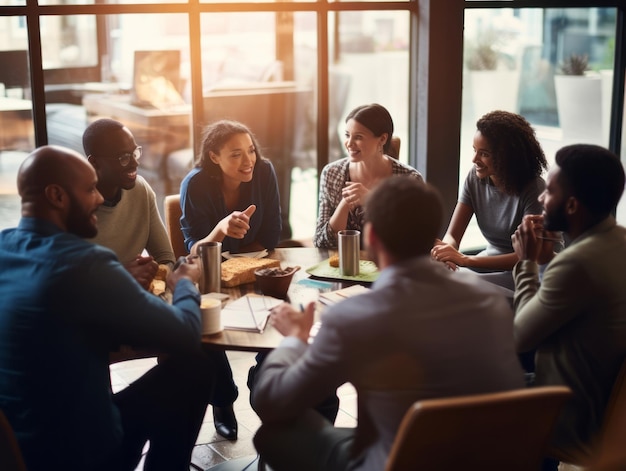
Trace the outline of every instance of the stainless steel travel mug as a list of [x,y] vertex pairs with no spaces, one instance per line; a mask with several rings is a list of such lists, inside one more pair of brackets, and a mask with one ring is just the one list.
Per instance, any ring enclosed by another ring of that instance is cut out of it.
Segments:
[[356,230],[343,230],[338,232],[339,265],[341,275],[346,276],[354,276],[359,274],[360,250],[360,231]]
[[221,260],[222,242],[207,242],[199,245],[198,249],[202,266],[202,277],[199,284],[201,294],[204,294],[214,292],[221,292]]

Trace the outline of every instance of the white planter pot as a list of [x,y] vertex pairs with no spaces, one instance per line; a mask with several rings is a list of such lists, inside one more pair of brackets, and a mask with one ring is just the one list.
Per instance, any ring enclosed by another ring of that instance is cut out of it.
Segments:
[[575,76],[555,75],[555,86],[558,112],[564,143],[581,142],[603,145],[602,118],[602,81],[599,75],[589,76]]
[[603,146],[608,146],[610,125],[611,102],[613,85],[613,70],[600,70],[600,73],[602,85],[602,128]]

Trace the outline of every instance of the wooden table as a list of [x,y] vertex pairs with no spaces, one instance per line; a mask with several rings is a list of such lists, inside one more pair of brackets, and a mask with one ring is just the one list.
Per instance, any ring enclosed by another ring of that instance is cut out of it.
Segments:
[[[288,301],[295,305],[309,302],[316,299],[319,293],[337,290],[356,283],[326,280],[312,280],[313,286],[307,286],[297,282],[311,277],[306,273],[306,269],[328,258],[337,251],[313,248],[299,248],[279,248],[269,253],[268,257],[280,260],[283,267],[299,265],[302,269],[295,273],[288,292]],[[257,352],[266,352],[276,348],[284,337],[269,324],[263,333],[250,332],[224,329],[221,333],[210,335],[203,335],[202,342],[205,347],[221,350],[227,350]],[[158,356],[158,352],[137,350],[125,347],[118,351],[110,353],[110,363],[139,358]],[[231,300],[235,300],[248,293],[261,293],[255,283],[249,283],[232,288],[222,288],[222,292],[229,295]],[[360,258],[365,259],[363,251]]]
[[[336,252],[324,249],[296,247],[298,248],[279,248],[269,253],[268,258],[279,259],[283,267],[299,265],[302,269],[295,273],[288,292],[288,301],[295,305],[313,300],[321,292],[337,290],[355,283],[337,281],[323,280],[314,287],[301,284],[299,281],[311,277],[306,272],[307,268],[327,259]],[[283,336],[269,324],[263,333],[249,332],[226,329],[215,335],[204,335],[202,341],[208,347],[227,350],[249,351],[260,352],[271,350],[278,346]],[[223,288],[222,292],[229,295],[232,301],[248,293],[260,292],[254,282],[233,288]]]
[[34,147],[34,129],[32,119],[32,102],[29,100],[14,98],[0,97],[0,151],[3,149],[9,149],[22,150],[30,152]]
[[191,122],[191,105],[184,105],[160,109],[155,107],[149,108],[136,106],[131,103],[131,99],[129,95],[114,94],[100,94],[86,94],[83,98],[82,102],[88,115],[97,117],[104,116],[119,120],[127,124],[135,125],[139,127],[150,128],[158,128],[177,127],[184,128],[187,133]]

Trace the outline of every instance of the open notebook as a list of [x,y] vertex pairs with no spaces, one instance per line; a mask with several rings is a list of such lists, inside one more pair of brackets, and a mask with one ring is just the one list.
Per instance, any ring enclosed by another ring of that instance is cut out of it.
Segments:
[[222,310],[221,314],[222,322],[224,329],[239,330],[262,333],[264,330],[268,319],[270,310],[285,301],[273,297],[256,294],[248,294],[236,300],[227,304]]

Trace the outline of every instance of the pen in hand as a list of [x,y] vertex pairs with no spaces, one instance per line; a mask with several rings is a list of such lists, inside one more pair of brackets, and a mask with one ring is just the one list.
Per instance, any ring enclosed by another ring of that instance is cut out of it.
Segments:
[[184,263],[191,263],[191,261],[200,257],[197,255],[191,255],[187,256],[180,256],[177,260],[173,267],[173,270],[175,270],[179,267]]

